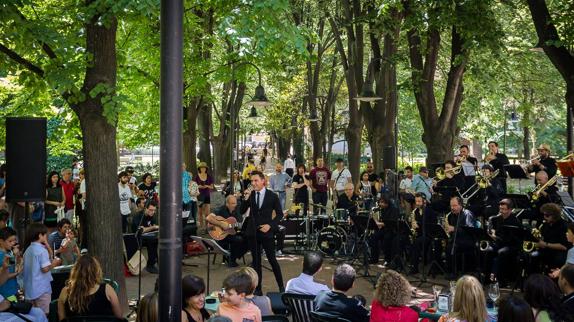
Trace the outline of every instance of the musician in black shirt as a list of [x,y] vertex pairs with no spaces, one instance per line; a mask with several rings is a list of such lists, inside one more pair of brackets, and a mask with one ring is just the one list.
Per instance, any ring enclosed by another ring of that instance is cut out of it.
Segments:
[[336,209],[345,209],[350,217],[356,216],[358,207],[357,205],[358,201],[358,197],[355,193],[354,187],[352,183],[347,183],[344,187],[344,193],[337,200]]
[[550,146],[547,144],[541,144],[537,150],[539,155],[539,159],[534,159],[531,163],[527,168],[528,172],[532,172],[537,173],[540,171],[545,171],[550,179],[557,173],[557,167],[556,160],[550,157]]
[[[462,257],[458,255],[466,254],[466,264],[472,261],[472,252],[474,251],[475,243],[474,237],[467,232],[463,227],[468,227],[479,228],[480,224],[475,219],[471,211],[463,208],[463,203],[461,197],[452,197],[450,200],[450,207],[451,211],[446,218],[445,229],[449,237],[447,244],[446,256],[447,267],[451,274],[456,274],[460,269],[464,270],[465,268],[460,265]],[[455,268],[455,259],[457,260]]]
[[442,213],[450,211],[449,204],[450,198],[457,196],[464,191],[464,176],[460,174],[462,171],[459,167],[459,174],[454,171],[456,164],[453,160],[449,160],[444,163],[445,178],[439,181],[433,181],[434,184],[436,182],[434,189],[435,193],[432,200],[432,206],[434,210]]
[[498,213],[499,207],[499,202],[504,192],[501,178],[499,176],[493,177],[494,173],[493,167],[489,164],[484,164],[482,167],[482,174],[483,178],[490,178],[486,187],[482,189],[480,189],[475,198],[470,201],[472,205],[471,210],[476,214],[484,216],[483,218],[488,218]]
[[465,190],[474,184],[474,175],[467,176],[464,171],[465,167],[469,167],[470,166],[474,167],[474,171],[478,170],[478,160],[474,157],[470,156],[469,148],[468,145],[461,145],[459,148],[459,155],[455,157],[455,161],[463,166],[463,170],[458,175],[463,177],[464,183],[464,188]]
[[497,279],[503,285],[511,281],[513,276],[518,273],[515,269],[517,256],[522,247],[522,240],[520,232],[522,231],[522,225],[519,219],[512,213],[513,209],[511,199],[502,199],[499,203],[499,214],[495,216],[490,217],[487,224],[487,232],[492,239],[490,247],[486,249],[487,253],[487,261],[488,265],[491,269],[491,280]]
[[499,174],[498,176],[502,185],[503,189],[503,194],[505,194],[507,190],[506,180],[507,178],[507,174],[503,166],[510,164],[508,157],[504,154],[500,153],[498,143],[494,141],[490,141],[488,144],[489,153],[485,156],[485,161],[493,167],[494,171],[499,170]]
[[[535,198],[533,193],[530,193],[530,197],[533,204],[533,212],[531,216],[531,220],[536,220],[537,223],[540,224],[544,218],[542,213],[540,209],[544,204],[551,203],[560,203],[560,197],[558,194],[558,188],[554,185],[549,185],[544,189],[539,191],[538,196]],[[536,173],[536,180],[537,186],[541,187],[547,184],[549,177],[547,173],[543,170]]]
[[[554,203],[548,203],[543,205],[540,210],[544,217],[544,222],[539,229],[542,237],[540,241],[538,241],[537,246],[539,255],[539,259],[545,272],[552,269],[561,267],[565,262],[569,243],[566,236],[567,228],[567,223],[562,219],[560,206]],[[536,257],[535,251],[532,255]]]
[[132,221],[132,231],[136,232],[136,236],[141,239],[142,246],[147,248],[148,257],[146,270],[150,273],[157,274],[158,270],[155,265],[157,263],[158,241],[158,237],[150,234],[159,230],[155,214],[157,207],[157,202],[151,199],[146,202],[144,210],[141,211],[135,215]]
[[371,258],[370,263],[374,264],[378,262],[380,250],[381,249],[380,244],[382,241],[382,247],[387,264],[391,264],[393,258],[398,251],[398,241],[400,240],[399,229],[399,211],[397,207],[391,204],[389,197],[383,195],[379,200],[379,210],[377,214],[378,218],[374,215],[371,223],[369,223],[373,231],[369,239],[369,244],[371,251]]
[[[237,198],[233,195],[228,195],[225,200],[225,204],[214,211],[207,216],[206,221],[211,224],[226,230],[230,228],[230,224],[225,221],[217,220],[215,216],[219,216],[225,219],[232,217],[234,217],[237,223],[242,223],[242,216],[238,211],[237,205],[238,203]],[[224,239],[217,241],[217,242],[221,247],[230,251],[230,258],[226,259],[228,267],[237,267],[236,259],[241,258],[247,251],[247,245],[242,233],[238,232],[239,233],[227,235]]]
[[[411,264],[411,268],[409,274],[417,274],[418,272],[419,261],[424,248],[425,257],[428,257],[429,248],[433,240],[431,233],[431,225],[437,224],[437,215],[430,206],[428,208],[425,194],[421,193],[417,193],[415,196],[415,209],[413,210],[414,216],[409,217],[409,224],[411,225],[411,229],[415,228],[416,232],[414,238],[414,242],[411,248],[410,260]],[[426,263],[426,258],[423,258],[423,267]]]

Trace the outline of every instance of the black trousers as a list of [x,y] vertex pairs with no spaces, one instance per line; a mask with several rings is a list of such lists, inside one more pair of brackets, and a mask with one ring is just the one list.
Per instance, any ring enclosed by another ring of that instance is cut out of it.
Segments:
[[284,292],[284,284],[281,269],[275,255],[275,242],[272,234],[268,237],[264,236],[263,234],[258,232],[256,236],[250,236],[248,239],[248,243],[253,259],[252,266],[258,274],[259,280],[258,284],[255,290],[255,295],[261,295],[262,275],[262,265],[261,260],[262,250],[264,250],[273,271],[280,292]]
[[286,234],[286,227],[279,224],[278,229],[274,234],[274,237],[276,241],[276,249],[280,251],[282,251],[284,247],[284,243]]
[[423,260],[423,265],[425,265],[429,256],[431,250],[431,246],[433,241],[432,238],[428,237],[418,236],[414,241],[414,242],[410,249],[410,262],[413,267],[418,270],[419,263],[423,253],[424,248],[424,253],[426,258],[422,258]]
[[[326,192],[322,192],[314,191],[312,195],[313,202],[316,204],[321,204],[319,205],[325,206],[327,205],[328,197],[328,193]],[[316,207],[314,207],[314,215],[319,215],[319,209]],[[321,212],[324,212],[324,210],[321,210]]]
[[383,251],[384,257],[386,262],[390,264],[395,255],[398,254],[398,246],[400,239],[398,233],[394,231],[390,230],[381,229],[375,231],[370,237],[368,242],[371,250],[371,261],[376,263],[379,259],[381,248]]
[[240,258],[244,256],[247,251],[247,244],[244,238],[240,233],[235,235],[229,235],[222,240],[217,242],[221,247],[230,251],[230,261],[233,262]]
[[158,240],[157,238],[153,238],[147,239],[144,237],[142,239],[142,247],[146,247],[148,256],[147,263],[147,267],[153,266],[157,263],[158,253]]
[[495,245],[492,251],[486,253],[487,260],[485,261],[489,264],[486,265],[490,267],[490,272],[496,274],[497,280],[502,284],[510,282],[517,276],[518,272],[517,257],[518,259],[519,250],[506,246],[502,247],[498,247]]
[[287,168],[286,170],[285,168],[285,173],[289,175],[291,177],[293,177],[294,173],[294,169],[292,168]]
[[[455,274],[466,271],[466,266],[467,267],[473,267],[472,264],[475,247],[473,242],[474,241],[460,238],[456,242],[455,246],[452,239],[447,242],[446,255],[446,260],[447,268],[448,272]],[[454,254],[453,251],[453,246],[454,248]]]

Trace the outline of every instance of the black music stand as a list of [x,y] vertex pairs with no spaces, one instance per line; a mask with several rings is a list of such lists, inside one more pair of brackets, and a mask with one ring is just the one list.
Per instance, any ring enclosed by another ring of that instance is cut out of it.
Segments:
[[[486,241],[492,242],[494,241],[491,236],[487,233],[487,231],[481,228],[463,226],[462,228],[466,233],[472,237],[475,242],[475,245],[476,245],[476,242],[479,242],[483,240],[488,240]],[[477,266],[479,270],[479,272],[478,270],[479,276],[483,276],[483,264],[481,258],[480,253],[477,253],[478,264]],[[474,251],[476,252],[477,247],[475,246]]]
[[401,240],[404,236],[410,236],[410,227],[406,220],[402,218],[396,221],[397,235],[393,241],[393,250],[399,250],[392,259],[390,263],[397,263],[397,269],[400,265],[401,269],[399,270],[406,273],[408,266],[405,259],[404,255],[407,248],[401,248],[400,245],[402,245]]
[[202,245],[206,251],[208,256],[207,263],[207,279],[206,286],[207,294],[209,294],[210,278],[210,274],[211,254],[220,254],[225,257],[229,258],[230,254],[227,250],[223,249],[215,240],[211,239],[204,238],[197,236],[190,236],[193,240]]
[[[441,225],[432,223],[427,223],[427,232],[431,239],[431,251],[433,255],[436,254],[436,242],[440,240],[444,240],[449,239],[444,229]],[[432,268],[436,266],[445,276],[446,274],[444,269],[438,261],[436,256],[433,256],[433,259],[429,265],[428,269],[425,274],[423,266],[423,277],[421,281],[421,284],[426,281],[426,276],[431,272]],[[432,274],[433,278],[436,274]],[[440,255],[438,257],[440,260]]]
[[521,187],[521,183],[522,179],[528,179],[529,177],[528,173],[525,170],[522,166],[514,164],[509,164],[507,165],[503,165],[503,169],[507,173],[509,178],[514,179],[519,179],[519,192],[523,191],[522,190]]

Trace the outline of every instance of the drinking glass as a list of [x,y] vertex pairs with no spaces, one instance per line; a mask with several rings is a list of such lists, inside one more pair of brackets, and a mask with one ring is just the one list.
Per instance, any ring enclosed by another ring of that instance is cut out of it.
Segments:
[[488,294],[489,298],[493,301],[494,305],[494,307],[496,307],[496,303],[498,298],[500,297],[500,292],[499,285],[496,281],[495,283],[490,284],[488,290]]

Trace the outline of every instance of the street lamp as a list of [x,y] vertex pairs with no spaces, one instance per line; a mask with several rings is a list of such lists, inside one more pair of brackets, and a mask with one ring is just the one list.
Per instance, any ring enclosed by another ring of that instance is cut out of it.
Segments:
[[247,117],[252,118],[257,118],[258,116],[257,111],[254,105],[253,107],[252,105],[249,116]]

